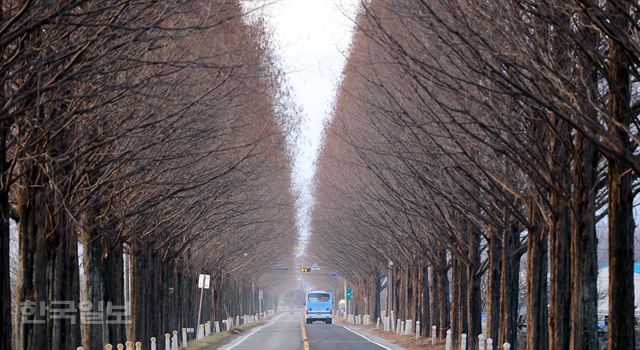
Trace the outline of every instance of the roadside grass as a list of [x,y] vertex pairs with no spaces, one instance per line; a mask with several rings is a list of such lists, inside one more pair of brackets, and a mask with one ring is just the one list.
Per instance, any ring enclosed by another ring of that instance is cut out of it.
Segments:
[[235,336],[242,335],[247,331],[251,329],[265,324],[267,322],[265,320],[261,320],[254,323],[237,326],[228,331],[213,334],[200,340],[190,343],[187,348],[182,348],[180,349],[195,350],[213,349],[217,345],[222,345],[226,343],[231,340]]

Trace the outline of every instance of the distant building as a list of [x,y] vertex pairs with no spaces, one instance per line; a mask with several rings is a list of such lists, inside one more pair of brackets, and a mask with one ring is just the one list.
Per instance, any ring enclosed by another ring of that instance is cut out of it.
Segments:
[[[598,268],[598,277],[597,281],[598,293],[598,314],[604,315],[608,314],[608,294],[609,272],[609,266],[605,264],[601,264]],[[635,303],[635,313],[640,315],[640,263],[634,263],[634,281]]]

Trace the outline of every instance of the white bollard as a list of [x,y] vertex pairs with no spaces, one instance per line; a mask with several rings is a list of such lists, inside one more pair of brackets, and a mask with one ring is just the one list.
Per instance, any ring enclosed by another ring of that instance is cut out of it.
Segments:
[[399,335],[400,334],[401,326],[400,319],[396,319],[395,332],[395,333]]
[[126,343],[125,341],[126,349],[127,350],[133,350],[132,345],[133,345],[131,341],[127,341]]
[[240,320],[239,316],[236,316],[236,320],[234,325],[236,326],[240,325]]
[[105,350],[112,350],[113,348],[114,347],[110,344],[108,342],[105,346]]
[[467,350],[467,334],[462,333],[461,338],[460,350]]
[[211,321],[207,321],[205,331],[205,336],[209,336],[211,333]]
[[485,350],[485,338],[483,334],[479,334],[481,335],[478,335],[478,349],[481,350]]
[[446,335],[446,337],[445,350],[452,350],[452,339],[451,330],[447,330]]
[[182,347],[186,347],[188,346],[187,337],[187,330],[186,328],[182,328]]
[[220,333],[220,323],[219,321],[215,321],[214,325],[215,329],[216,334],[217,333]]
[[392,332],[395,331],[396,322],[394,314],[394,313],[393,309],[390,313],[391,317],[391,330]]
[[120,343],[119,344],[118,343],[116,347],[118,350],[122,350],[124,349],[124,345]]
[[400,325],[400,329],[399,333],[400,335],[404,335],[405,333],[405,321],[401,321]]
[[178,333],[175,329],[173,332],[172,341],[172,346],[171,350],[178,350]]
[[416,321],[415,338],[418,339],[420,338],[421,334],[421,323],[420,321]]
[[135,343],[135,349],[137,350],[141,350],[142,344],[142,343],[138,341],[138,342]]
[[511,347],[510,343],[506,342],[503,345],[503,349],[506,350],[510,350],[511,348]]
[[378,317],[376,321],[376,329],[379,329],[380,323],[380,317]]
[[493,350],[493,340],[492,338],[488,338],[486,342],[487,346],[487,350]]
[[151,337],[150,342],[151,346],[151,350],[157,350],[156,342],[156,338],[155,337]]
[[431,336],[432,340],[432,345],[434,345],[436,344],[437,336],[437,326],[435,325],[433,325],[432,328]]
[[165,336],[165,350],[171,350],[171,340],[170,342],[171,335],[168,333],[166,333]]
[[76,350],[84,350],[84,348],[82,347],[77,347]]

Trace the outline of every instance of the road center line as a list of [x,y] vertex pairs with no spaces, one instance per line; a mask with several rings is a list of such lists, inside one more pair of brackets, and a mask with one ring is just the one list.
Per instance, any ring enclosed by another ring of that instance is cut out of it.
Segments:
[[305,322],[303,322],[304,317],[302,320],[301,318],[301,331],[302,335],[303,343],[304,350],[310,350],[309,344],[306,332]]

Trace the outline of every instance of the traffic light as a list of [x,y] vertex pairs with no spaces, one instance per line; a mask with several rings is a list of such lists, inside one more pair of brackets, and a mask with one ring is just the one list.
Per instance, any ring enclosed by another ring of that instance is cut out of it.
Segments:
[[300,270],[300,272],[309,272],[312,270],[308,267],[301,267]]

